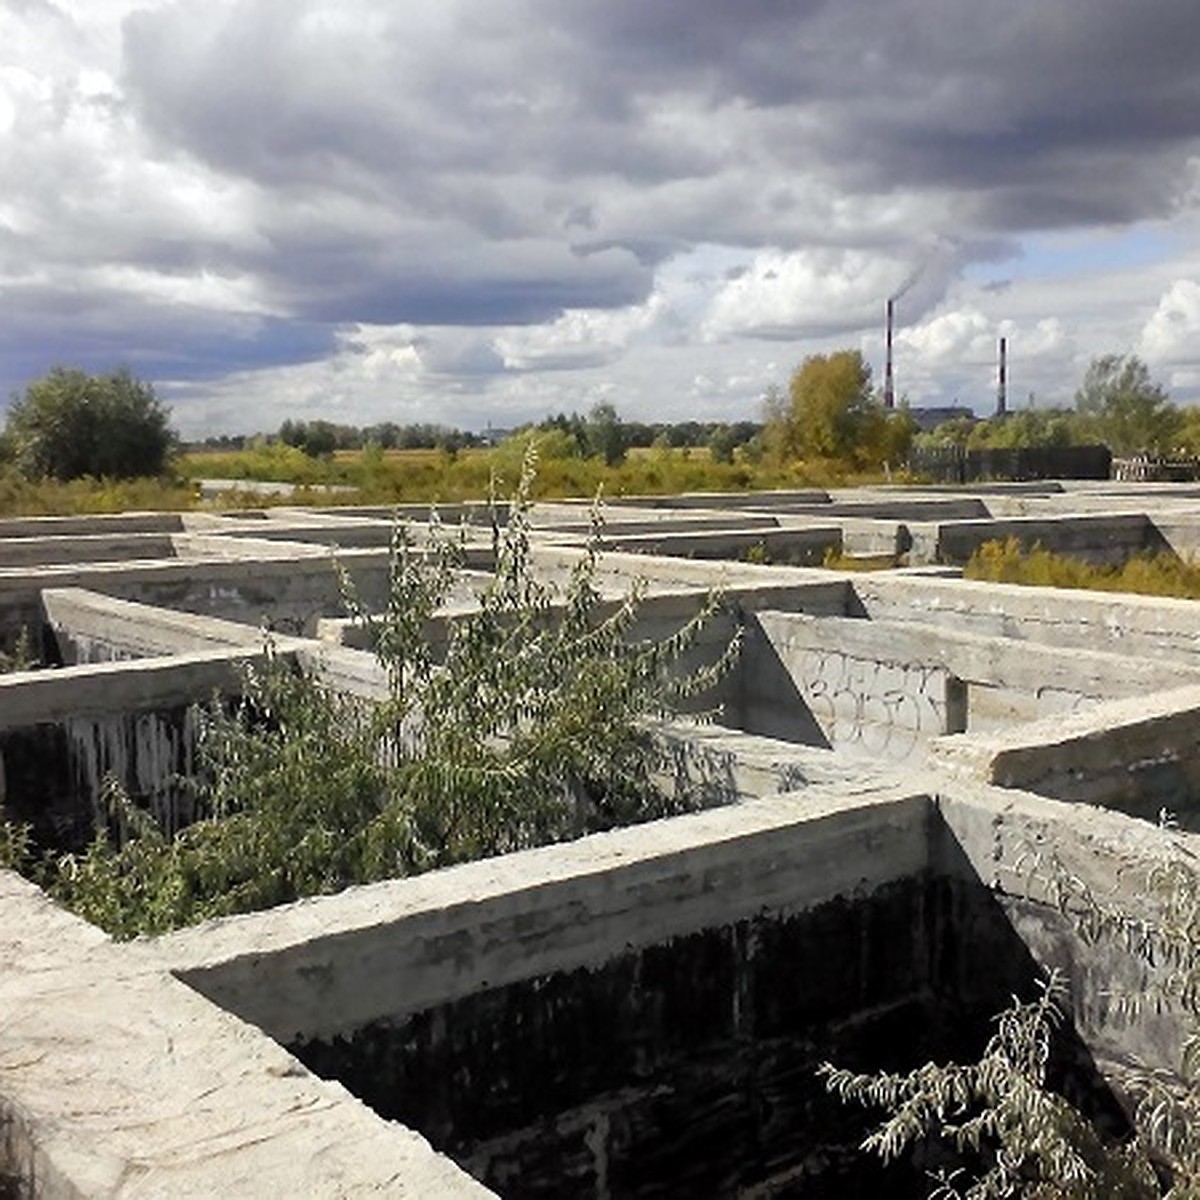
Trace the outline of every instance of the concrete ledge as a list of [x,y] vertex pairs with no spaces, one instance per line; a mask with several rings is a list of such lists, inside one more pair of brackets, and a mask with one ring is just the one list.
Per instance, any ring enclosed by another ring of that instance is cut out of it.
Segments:
[[108,534],[166,533],[181,531],[193,515],[176,512],[128,512],[113,514],[97,514],[82,516],[56,516],[9,518],[0,519],[0,538],[73,536]]
[[263,648],[264,631],[239,622],[181,612],[112,597],[79,587],[47,588],[40,594],[45,620],[57,641],[64,660],[124,659],[206,651],[219,647]]
[[843,531],[837,526],[822,525],[805,528],[713,529],[702,532],[678,532],[673,529],[648,533],[625,533],[606,529],[604,539],[606,548],[618,551],[702,560],[733,560],[750,561],[750,556],[757,554],[792,565],[819,566],[827,554],[841,552]]
[[66,723],[74,719],[140,711],[153,711],[202,702],[214,692],[234,695],[240,688],[240,668],[261,658],[262,651],[240,650],[213,650],[139,660],[135,671],[125,662],[103,662],[0,677],[0,729],[55,723]]
[[1025,946],[1045,970],[1056,969],[1069,988],[1068,1005],[1074,1025],[1111,1080],[1118,1083],[1131,1064],[1168,1073],[1178,1071],[1189,1022],[1173,1009],[1144,1004],[1135,1019],[1123,1004],[1130,997],[1145,997],[1154,980],[1155,970],[1129,952],[1125,931],[1081,937],[1078,923],[1087,915],[1079,900],[1085,888],[1097,903],[1122,912],[1135,928],[1140,921],[1152,925],[1162,919],[1162,895],[1152,882],[1153,873],[1169,862],[1183,860],[1193,868],[1200,855],[1200,837],[1162,829],[1101,808],[1058,802],[1016,790],[1001,792],[957,779],[941,784],[929,779],[938,812],[933,850],[935,870],[976,878],[996,895]]
[[1194,686],[1127,699],[1098,703],[1078,712],[1049,718],[988,735],[968,734],[937,739],[930,747],[936,759],[951,768],[1001,787],[1020,788],[1055,798],[1109,806],[1154,820],[1162,807],[1179,813],[1194,810],[1200,791],[1200,687]]
[[1081,590],[1032,587],[1018,585],[889,573],[853,577],[854,597],[861,613],[875,620],[892,619],[981,635],[1042,644],[1057,652],[1083,650],[1168,660],[1175,665],[1200,665],[1200,601]]
[[377,1019],[420,1010],[489,987],[602,962],[627,950],[766,911],[795,912],[840,895],[853,895],[923,871],[928,864],[930,806],[926,798],[894,785],[867,787],[854,796],[832,786],[666,820],[392,882],[354,888],[338,895],[202,925],[146,944],[145,951],[209,997],[285,1042],[314,1037],[327,1038]]
[[37,535],[16,537],[0,535],[0,567],[24,567],[66,563],[71,564],[92,562],[169,559],[175,557],[175,537],[184,536],[161,532],[136,532],[77,535]]
[[[1135,554],[1147,549],[1165,547],[1145,513],[1110,513],[1101,514],[957,521],[942,522],[935,527],[932,540],[927,527],[919,536],[914,522],[914,560],[961,564],[984,542],[1016,537],[1028,548],[1038,543],[1048,550],[1101,563],[1122,563]],[[932,559],[927,556],[931,540],[934,548]]]
[[208,1200],[215,1196],[365,1197],[484,1197],[492,1194],[431,1148],[421,1136],[378,1118],[338,1085],[319,1080],[264,1034],[211,1004],[159,969],[139,969],[138,957],[62,911],[10,872],[0,872],[0,1013],[0,1108],[13,1118],[18,1165],[27,1172],[30,1194],[50,1200],[194,1198]]

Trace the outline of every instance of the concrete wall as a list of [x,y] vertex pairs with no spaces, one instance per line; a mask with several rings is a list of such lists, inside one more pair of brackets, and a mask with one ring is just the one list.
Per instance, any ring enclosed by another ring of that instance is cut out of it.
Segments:
[[931,988],[931,966],[949,961],[940,942],[971,905],[916,876],[863,896],[835,900],[787,918],[762,915],[626,953],[600,965],[492,989],[405,1018],[376,1022],[348,1036],[296,1045],[293,1052],[321,1075],[341,1081],[379,1113],[418,1129],[509,1200],[548,1200],[568,1194],[581,1200],[687,1195],[730,1197],[760,1194],[835,1200],[925,1197],[928,1183],[917,1166],[888,1167],[857,1151],[874,1118],[827,1095],[816,1070],[822,1060],[892,1066],[951,1056],[1005,1004],[1004,987],[1032,987],[1027,956],[1013,949],[1011,928],[979,916],[969,956],[989,957],[989,997],[977,988],[973,1010],[958,1005],[959,990]]
[[[929,779],[941,820],[935,825],[931,852],[936,871],[977,879],[997,897],[1023,942],[1045,970],[1058,969],[1067,985],[1066,1012],[1113,1084],[1119,1087],[1133,1064],[1170,1073],[1178,1070],[1189,1022],[1174,1005],[1145,1003],[1153,985],[1167,985],[1170,967],[1153,968],[1129,951],[1128,931],[1163,920],[1165,892],[1153,877],[1170,863],[1181,863],[1193,872],[1200,843],[1195,835],[1174,832],[1097,807],[1048,800],[1017,790],[1002,792],[952,776]],[[1088,925],[1089,899],[1097,906],[1124,913],[1128,924],[1080,937],[1079,929]],[[1129,1012],[1129,1000],[1139,1001],[1136,1018]]]
[[192,517],[186,514],[169,512],[132,512],[67,517],[61,516],[9,518],[0,519],[0,539],[32,537],[48,537],[111,534],[164,533],[181,531]]
[[10,1137],[24,1188],[41,1200],[160,1200],[211,1200],[213,1196],[366,1197],[396,1196],[470,1198],[494,1195],[431,1149],[423,1137],[374,1115],[337,1085],[320,1081],[261,1032],[212,1005],[149,961],[137,946],[114,946],[100,932],[58,909],[31,885],[5,870],[0,875],[0,1118],[10,1120]]
[[793,566],[819,566],[828,554],[840,553],[842,546],[841,529],[829,525],[810,528],[715,530],[700,532],[666,532],[631,534],[606,531],[604,545],[616,551],[695,559],[775,562]]
[[760,612],[750,621],[729,719],[738,726],[785,739],[857,747],[898,762],[923,749],[929,738],[953,732],[998,730],[1054,714],[1072,712],[1101,700],[1147,695],[1173,687],[1200,684],[1199,666],[1132,659],[1118,654],[1080,650],[1067,655],[1030,655],[1028,644],[1011,638],[985,637],[920,622]]
[[784,913],[804,910],[836,896],[870,890],[921,871],[927,863],[929,807],[924,797],[868,782],[853,799],[815,786],[798,793],[704,812],[441,871],[396,883],[357,888],[336,896],[169,935],[156,943],[163,964],[204,993],[284,1041],[332,1036],[494,987],[604,962],[629,950],[771,910]]
[[1097,704],[1078,712],[1025,724],[1006,731],[946,738],[933,746],[937,760],[980,779],[1005,787],[1020,788],[1059,799],[1103,805],[1155,822],[1163,809],[1180,815],[1185,821],[1194,821],[1200,806],[1200,687],[1194,686]]
[[171,534],[165,532],[113,533],[67,536],[41,535],[17,537],[0,535],[0,567],[21,567],[33,565],[174,558],[175,549]]
[[935,524],[908,521],[912,542],[910,559],[913,563],[932,562],[963,564],[983,542],[1017,537],[1027,548],[1037,544],[1048,550],[1102,564],[1118,564],[1145,550],[1167,548],[1144,513],[1109,513],[1055,518],[1022,518],[952,521]]
[[[1084,650],[1162,661],[1191,668],[1200,662],[1200,604],[1194,601],[1111,593],[1103,593],[891,574],[854,576],[852,609],[872,619],[915,622],[945,630],[960,631],[986,638],[1004,638],[1048,648],[1056,655]],[[1050,664],[1051,658],[1043,652],[1041,661]]]
[[778,738],[854,750],[898,763],[913,757],[931,737],[966,727],[965,695],[962,682],[941,665],[916,634],[875,627],[873,622],[760,611],[749,620],[736,685],[736,708],[730,719],[746,730]]

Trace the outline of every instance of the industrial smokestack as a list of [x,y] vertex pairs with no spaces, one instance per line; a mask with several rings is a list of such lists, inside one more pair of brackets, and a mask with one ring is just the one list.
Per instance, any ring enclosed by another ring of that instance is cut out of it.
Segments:
[[1007,339],[1003,336],[999,338],[998,353],[998,374],[996,416],[1004,416],[1007,411]]
[[884,387],[884,406],[888,409],[894,408],[895,395],[894,390],[893,356],[894,298],[889,298],[886,303],[885,339],[886,347]]

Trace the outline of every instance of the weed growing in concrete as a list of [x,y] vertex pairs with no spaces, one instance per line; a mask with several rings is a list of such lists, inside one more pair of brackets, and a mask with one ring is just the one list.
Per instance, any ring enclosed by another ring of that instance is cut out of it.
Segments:
[[0,869],[11,869],[20,871],[26,868],[31,858],[30,831],[27,824],[14,822],[6,818],[3,806],[0,804]]
[[998,1028],[977,1064],[928,1064],[906,1074],[856,1074],[825,1064],[820,1068],[828,1088],[842,1099],[885,1110],[887,1118],[862,1144],[888,1161],[926,1138],[940,1140],[984,1167],[971,1179],[964,1168],[935,1177],[937,1200],[994,1200],[1017,1196],[1043,1200],[1196,1200],[1200,1195],[1200,876],[1184,848],[1151,869],[1140,893],[1157,901],[1154,921],[1134,917],[1118,906],[1100,902],[1083,882],[1054,859],[1034,863],[1059,910],[1070,919],[1082,940],[1119,946],[1143,964],[1147,972],[1141,991],[1111,998],[1132,1021],[1149,1011],[1173,1010],[1187,1030],[1179,1073],[1143,1072],[1126,1081],[1133,1135],[1123,1143],[1107,1141],[1077,1109],[1046,1086],[1046,1070],[1052,1039],[1061,1018],[1062,989],[1055,976],[1033,1003],[1016,1002],[998,1018]]
[[532,574],[529,519],[532,457],[502,522],[495,509],[495,569],[474,610],[448,623],[444,657],[436,660],[427,640],[427,624],[444,602],[454,576],[458,542],[435,525],[423,547],[398,528],[392,541],[390,591],[382,613],[368,610],[348,577],[343,580],[348,609],[370,632],[388,680],[387,697],[375,705],[347,697],[277,653],[246,673],[243,699],[232,713],[215,704],[202,715],[196,821],[171,838],[113,786],[107,790],[107,819],[86,853],[60,858],[43,869],[49,888],[68,905],[119,937],[158,932],[189,923],[556,840],[678,811],[683,804],[653,786],[656,746],[646,719],[672,714],[712,684],[734,659],[736,642],[713,665],[684,671],[680,664],[718,605],[714,597],[670,638],[643,642],[632,637],[642,595],[637,587],[617,603],[604,603],[595,584],[600,530],[598,522],[560,602]]
[[23,625],[16,638],[11,651],[0,650],[0,674],[15,673],[35,669],[41,665],[34,648],[28,626]]
[[1062,1018],[1053,978],[1032,1003],[1015,1002],[998,1017],[998,1026],[978,1062],[966,1065],[929,1063],[906,1074],[855,1074],[824,1063],[820,1070],[828,1088],[843,1100],[886,1110],[884,1123],[866,1138],[862,1146],[889,1161],[932,1136],[948,1142],[957,1154],[985,1164],[964,1191],[959,1189],[965,1170],[935,1175],[936,1195],[945,1200],[1000,1200],[1014,1195],[1059,1200],[1159,1197],[1157,1181],[1148,1161],[1131,1146],[1107,1146],[1082,1114],[1045,1085],[1052,1035]]

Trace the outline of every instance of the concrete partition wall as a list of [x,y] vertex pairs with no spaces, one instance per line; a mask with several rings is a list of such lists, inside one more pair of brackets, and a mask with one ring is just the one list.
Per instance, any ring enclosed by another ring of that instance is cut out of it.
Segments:
[[243,670],[258,657],[258,650],[227,649],[143,659],[136,664],[103,662],[0,677],[0,802],[9,818],[30,824],[38,848],[62,852],[82,850],[94,835],[96,823],[104,817],[103,793],[110,777],[119,781],[134,802],[152,811],[166,830],[174,830],[192,816],[192,799],[179,780],[192,775],[197,734],[196,705],[241,692]]
[[911,557],[913,563],[931,562],[962,564],[985,542],[1017,538],[1027,549],[1039,544],[1047,550],[1102,564],[1119,564],[1144,551],[1168,548],[1145,513],[1118,513],[957,521],[934,523],[912,520],[908,522],[912,540]]
[[1096,651],[1137,658],[1153,659],[1191,668],[1200,663],[1200,602],[1120,593],[1104,593],[897,574],[856,576],[853,581],[853,609],[871,619],[913,621],[937,628],[1052,647],[1055,652]]
[[176,557],[174,535],[164,532],[137,532],[124,534],[53,535],[14,537],[0,537],[0,567],[34,567],[42,565],[139,560],[169,559]]
[[875,622],[760,610],[748,619],[742,657],[735,683],[734,723],[752,732],[786,740],[853,750],[897,763],[917,755],[931,738],[967,727],[965,683],[949,670],[929,633],[894,625],[877,627]]
[[928,864],[930,804],[894,782],[867,778],[846,795],[834,784],[621,830],[339,894],[166,936],[146,950],[203,993],[283,1040],[335,1036],[377,1019],[409,1013],[487,988],[603,962],[628,950],[770,910],[797,912],[841,895],[863,893],[923,872]]
[[717,528],[693,532],[675,530],[646,533],[606,531],[604,544],[615,551],[700,560],[765,561],[794,566],[820,566],[827,555],[836,555],[842,551],[842,532],[839,526],[825,525],[806,527],[746,529]]
[[6,1123],[9,1163],[17,1175],[18,1194],[54,1200],[163,1200],[209,1200],[216,1196],[481,1198],[494,1195],[433,1150],[420,1135],[378,1117],[336,1084],[321,1081],[260,1031],[206,1001],[130,946],[114,946],[101,932],[64,912],[12,872],[0,871],[0,1122]]
[[1133,698],[1096,703],[1079,711],[1021,725],[1008,730],[969,734],[937,740],[931,747],[937,760],[963,775],[1005,787],[1025,789],[1045,796],[1112,808],[1156,822],[1163,811],[1174,813],[1194,828],[1200,809],[1200,686],[1193,685],[1175,690],[1151,692]]
[[[227,561],[183,560],[29,568],[0,568],[0,636],[14,636],[21,628],[38,629],[40,618],[40,594],[45,588],[79,587],[122,598],[205,616],[215,616],[257,627],[266,622],[286,632],[297,633],[313,630],[319,617],[342,611],[338,586],[330,557],[320,554],[297,558],[277,549],[277,557]],[[347,551],[343,558],[367,596],[379,599],[385,594],[387,570],[386,551]]]
[[[1163,920],[1163,890],[1152,877],[1167,864],[1180,861],[1194,873],[1200,854],[1200,839],[1090,805],[1066,804],[1018,790],[1006,792],[946,776],[940,783],[936,775],[929,779],[939,815],[930,852],[937,872],[976,880],[991,892],[1044,973],[1056,969],[1066,987],[1065,1009],[1107,1078],[1119,1090],[1133,1069],[1178,1073],[1189,1022],[1175,1005],[1146,1002],[1153,986],[1169,986],[1170,965],[1155,967],[1130,952],[1127,933],[1143,924],[1150,928]],[[1085,893],[1102,909],[1124,913],[1124,926],[1086,934],[1088,909],[1081,903]],[[1141,1000],[1136,1016],[1128,1010],[1131,997]]]

